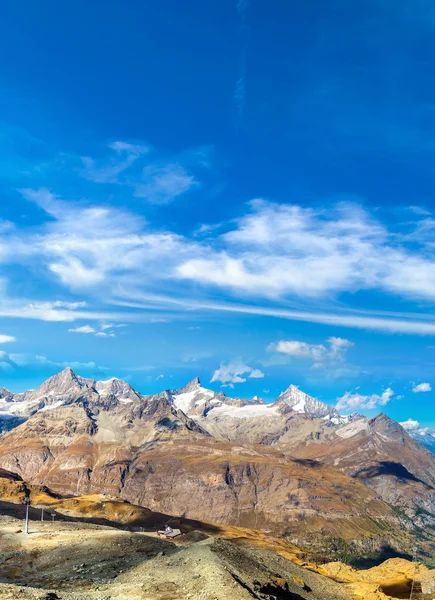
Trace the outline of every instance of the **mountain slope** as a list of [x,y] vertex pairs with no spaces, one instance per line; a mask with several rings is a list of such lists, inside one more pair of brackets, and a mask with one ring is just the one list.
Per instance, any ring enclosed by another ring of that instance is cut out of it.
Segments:
[[418,430],[416,431],[408,431],[408,433],[415,441],[429,450],[433,453],[435,453],[435,431],[430,431]]
[[[216,440],[197,422],[176,408],[173,397],[193,391],[181,391],[177,394],[167,392],[151,396],[138,396],[136,400],[125,401],[125,389],[117,384],[114,391],[123,394],[120,398],[113,395],[103,396],[96,392],[96,384],[74,377],[68,372],[61,380],[62,393],[67,394],[67,400],[44,407],[31,416],[25,423],[0,437],[0,467],[19,474],[26,481],[47,486],[62,494],[108,493],[165,514],[183,514],[189,518],[254,528],[268,528],[274,531],[304,537],[308,528],[312,538],[320,538],[324,533],[349,539],[369,534],[380,538],[390,531],[393,544],[397,519],[389,506],[376,498],[376,494],[360,483],[335,470],[313,461],[295,460],[265,445],[241,445]],[[233,399],[231,409],[237,411],[257,409],[273,410],[269,407]],[[310,416],[297,414],[285,407],[296,418],[310,424]],[[53,379],[45,389],[45,398],[53,389]],[[247,419],[258,421],[257,417]]]
[[[375,490],[386,502],[405,510],[410,517],[414,518],[422,511],[416,510],[417,505],[435,516],[435,456],[412,439],[400,425],[385,415],[381,414],[373,419],[361,417],[353,422],[330,432],[328,436],[322,436],[317,440],[301,444],[296,448],[291,449],[292,454],[299,457],[319,460],[340,470]],[[428,524],[435,527],[435,518],[428,515],[420,515],[417,519],[420,525]]]

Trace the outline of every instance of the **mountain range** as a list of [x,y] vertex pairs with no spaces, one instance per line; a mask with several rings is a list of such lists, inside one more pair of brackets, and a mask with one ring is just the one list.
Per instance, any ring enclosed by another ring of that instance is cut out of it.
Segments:
[[251,400],[230,397],[203,387],[197,377],[182,388],[149,395],[138,393],[126,382],[115,378],[104,381],[82,378],[68,368],[45,381],[38,389],[16,394],[0,388],[0,467],[34,484],[45,485],[62,494],[108,493],[152,510],[212,522],[273,531],[307,547],[322,545],[326,539],[342,539],[367,551],[386,547],[411,548],[417,534],[422,554],[430,554],[435,548],[435,456],[409,435],[402,426],[383,414],[372,419],[356,414],[342,417],[334,408],[311,397],[292,385],[270,405],[257,396]]

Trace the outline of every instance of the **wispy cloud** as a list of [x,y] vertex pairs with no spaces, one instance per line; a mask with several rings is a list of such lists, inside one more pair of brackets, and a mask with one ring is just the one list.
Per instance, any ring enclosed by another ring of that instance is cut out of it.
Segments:
[[89,324],[73,328],[68,329],[69,332],[83,334],[91,334],[97,337],[117,337],[112,329],[121,326],[125,326],[122,324],[118,325],[105,323],[99,324],[99,330]]
[[134,197],[142,198],[153,204],[166,204],[181,195],[194,188],[200,186],[197,180],[185,168],[176,163],[162,166],[156,165],[147,166],[142,173],[141,182],[134,184]]
[[68,329],[69,332],[87,334],[91,334],[95,333],[95,329],[92,327],[88,325],[84,325],[76,328],[72,328]]
[[237,383],[244,383],[249,378],[257,379],[264,378],[264,373],[260,370],[245,364],[241,361],[233,361],[229,363],[221,363],[220,367],[214,371],[211,382],[220,382],[227,385],[232,386]]
[[[201,256],[180,265],[178,272],[180,277],[201,283],[225,288],[231,292],[275,298],[286,296],[314,298],[346,291],[355,293],[360,290],[377,289],[398,295],[420,298],[435,298],[435,277],[432,272],[432,260],[428,258],[429,244],[433,236],[420,239],[420,246],[427,246],[420,251],[405,244],[400,244],[400,239],[360,207],[353,204],[341,203],[326,212],[297,206],[279,205],[257,200],[251,203],[251,212],[241,218],[236,228],[220,237],[222,250],[210,250]],[[307,270],[313,275],[306,278]]]
[[[83,177],[97,183],[121,185],[131,189],[133,196],[154,204],[166,204],[192,189],[199,186],[199,182],[186,166],[176,160],[159,157],[153,148],[146,144],[134,144],[120,141],[109,144],[111,155],[98,159],[87,157],[81,157],[82,165],[80,172]],[[198,165],[203,166],[203,160],[199,154],[196,158]],[[188,163],[194,163],[190,152]]]
[[109,158],[98,161],[90,157],[81,157],[83,168],[81,171],[83,177],[97,183],[120,183],[119,176],[132,166],[139,159],[150,152],[150,147],[142,144],[132,144],[120,141],[109,144],[109,148],[114,151],[114,155]]
[[17,339],[13,336],[8,335],[4,334],[0,334],[0,344],[8,343],[17,341],[15,340]]
[[[344,294],[370,291],[412,299],[431,301],[435,296],[435,230],[425,227],[424,234],[411,238],[392,230],[359,206],[343,203],[324,210],[276,204],[259,200],[251,203],[246,214],[234,223],[226,224],[226,233],[213,232],[205,239],[184,236],[172,231],[155,229],[141,217],[124,209],[63,200],[45,188],[22,190],[24,197],[38,205],[50,218],[37,229],[25,232],[18,229],[5,232],[0,241],[0,264],[11,265],[17,262],[30,269],[38,264],[37,272],[52,281],[54,276],[64,289],[80,293],[95,304],[96,296],[107,305],[123,307],[130,316],[112,316],[111,311],[86,310],[82,302],[50,303],[0,300],[0,316],[13,316],[51,320],[136,320],[141,318],[135,309],[178,312],[187,310],[244,313],[354,328],[400,333],[433,334],[435,330],[433,319],[420,313],[400,315],[351,309],[336,299]],[[421,232],[427,219],[423,217],[407,227]],[[217,288],[220,295],[220,301],[213,300]],[[255,301],[257,305],[246,303],[247,298]]]

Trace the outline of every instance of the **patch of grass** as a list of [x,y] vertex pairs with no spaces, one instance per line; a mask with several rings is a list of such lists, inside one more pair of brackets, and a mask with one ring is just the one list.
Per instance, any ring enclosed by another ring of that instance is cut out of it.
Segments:
[[418,505],[416,505],[415,508],[415,512],[416,516],[423,515],[428,516],[434,519],[435,519],[435,515],[422,507]]

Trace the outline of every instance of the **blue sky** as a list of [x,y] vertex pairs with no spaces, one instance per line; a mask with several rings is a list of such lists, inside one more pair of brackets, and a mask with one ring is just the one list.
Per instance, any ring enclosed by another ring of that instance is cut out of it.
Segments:
[[382,410],[398,420],[415,419],[425,426],[435,427],[432,385],[435,360],[434,166],[435,150],[435,10],[427,0],[370,0],[358,6],[345,1],[292,3],[276,0],[129,2],[24,2],[4,6],[0,28],[0,235],[0,384],[17,391],[32,387],[68,364],[85,376],[126,378],[142,393],[178,387],[198,374],[205,385],[244,397],[258,394],[271,401],[291,383],[347,412],[357,409],[370,415]]

